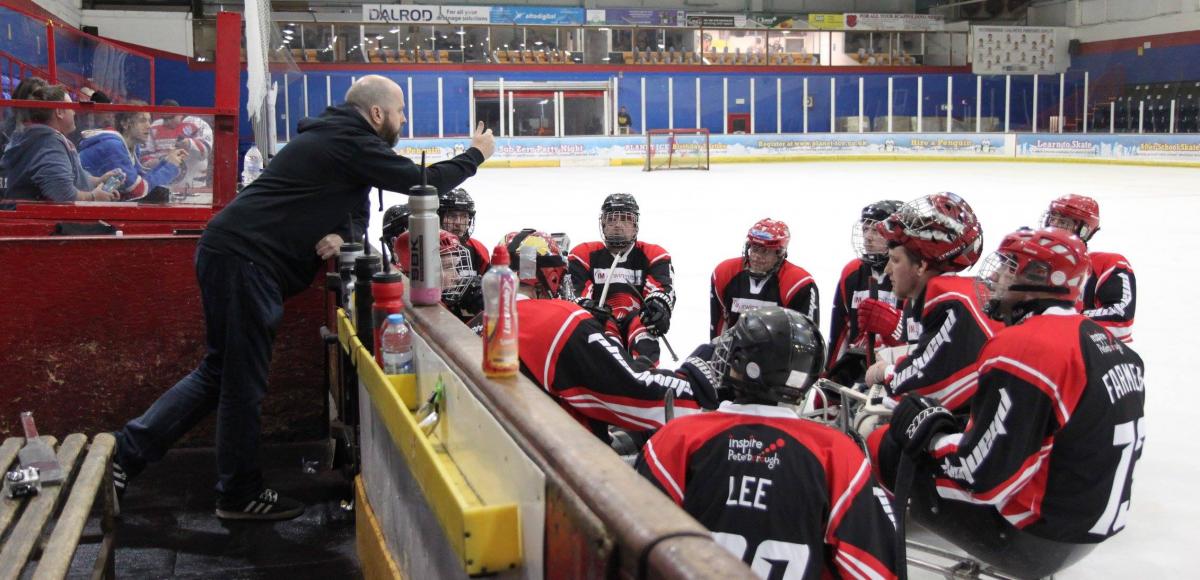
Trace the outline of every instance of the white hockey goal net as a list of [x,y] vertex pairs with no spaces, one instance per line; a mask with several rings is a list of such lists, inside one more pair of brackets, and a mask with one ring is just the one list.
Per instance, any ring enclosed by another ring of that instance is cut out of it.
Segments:
[[647,171],[673,169],[709,169],[709,133],[707,129],[659,129],[647,131],[646,159],[644,169]]

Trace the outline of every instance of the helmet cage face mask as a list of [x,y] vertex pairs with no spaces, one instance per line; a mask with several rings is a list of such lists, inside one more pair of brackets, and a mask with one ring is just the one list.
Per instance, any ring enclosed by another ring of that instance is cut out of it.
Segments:
[[855,223],[852,227],[852,245],[857,256],[864,262],[877,268],[887,264],[889,251],[887,239],[878,231],[880,221],[868,218],[864,218]]
[[[475,224],[474,212],[469,212],[465,210],[454,208],[450,208],[445,211],[441,217],[441,228],[454,233],[464,240],[469,239],[473,233]],[[460,225],[463,223],[464,217],[466,222],[464,233],[460,234],[451,229],[451,224]]]
[[[737,324],[727,330],[715,340],[713,358],[710,364],[722,383],[733,387],[740,397],[763,400],[778,403],[794,404],[801,400],[805,392],[817,379],[823,367],[825,347],[819,332],[805,316],[776,306],[744,312]],[[773,318],[768,325],[767,317]],[[765,316],[758,318],[756,312]]]
[[469,251],[463,245],[456,244],[440,249],[439,253],[442,263],[442,301],[449,305],[456,305],[477,274],[473,268]]
[[978,303],[983,305],[983,310],[990,318],[1000,321],[1005,321],[1002,305],[1010,290],[1016,278],[1018,263],[1016,259],[1009,254],[1001,252],[994,252],[985,258],[981,263],[979,272],[974,282]]
[[[786,250],[771,248],[749,242],[747,242],[744,247],[743,253],[744,263],[744,267],[751,276],[757,278],[766,277],[775,274],[781,267],[783,262],[786,257]],[[755,268],[754,264],[756,260],[751,259],[753,254],[773,256],[773,260],[770,266],[766,268]]]
[[[639,215],[631,211],[620,210],[600,213],[599,226],[603,241],[609,250],[622,251],[630,247],[636,241],[639,230]],[[620,231],[632,229],[630,231]]]

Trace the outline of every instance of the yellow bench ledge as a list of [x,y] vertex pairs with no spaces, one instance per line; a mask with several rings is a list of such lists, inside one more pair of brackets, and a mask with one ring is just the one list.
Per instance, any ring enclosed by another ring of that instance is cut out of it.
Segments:
[[522,562],[521,532],[518,506],[514,503],[487,505],[472,488],[443,447],[422,433],[411,410],[418,406],[415,375],[388,376],[383,373],[370,354],[359,342],[345,313],[339,311],[339,337],[347,351],[352,353],[357,372],[379,416],[386,426],[397,449],[405,456],[407,464],[468,575],[488,574],[518,567]]

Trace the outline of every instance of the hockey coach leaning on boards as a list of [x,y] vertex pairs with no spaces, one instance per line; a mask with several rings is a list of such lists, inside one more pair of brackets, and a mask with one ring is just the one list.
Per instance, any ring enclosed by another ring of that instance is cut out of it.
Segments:
[[[393,150],[406,119],[404,94],[396,82],[372,74],[353,83],[342,106],[329,107],[321,116],[299,122],[299,135],[282,150],[261,175],[209,222],[196,251],[196,268],[206,322],[207,353],[198,368],[161,396],[146,412],[119,431],[113,476],[122,495],[126,482],[150,462],[158,460],[175,441],[213,410],[217,410],[218,518],[266,520],[295,518],[305,506],[266,487],[258,464],[261,403],[265,395],[273,341],[283,313],[283,301],[310,286],[322,261],[335,255],[350,232],[366,232],[371,188],[402,192],[421,182],[420,167]],[[481,122],[474,132],[467,152],[428,168],[428,183],[441,191],[448,191],[471,177],[494,150],[494,138]]]

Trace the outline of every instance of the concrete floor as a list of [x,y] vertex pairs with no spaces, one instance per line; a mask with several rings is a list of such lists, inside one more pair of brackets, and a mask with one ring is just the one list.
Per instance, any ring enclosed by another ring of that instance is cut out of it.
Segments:
[[[354,543],[354,512],[342,510],[341,502],[352,497],[351,483],[338,472],[319,467],[317,473],[305,473],[304,464],[326,466],[329,462],[329,447],[318,444],[288,444],[263,447],[265,478],[268,485],[309,505],[305,513],[292,521],[269,523],[228,523],[214,517],[215,456],[212,449],[189,449],[172,451],[163,461],[150,467],[128,486],[117,528],[116,571],[118,578],[360,578]],[[71,578],[88,577],[99,544],[81,546],[72,565]],[[98,518],[93,517],[84,532],[99,537]]]

